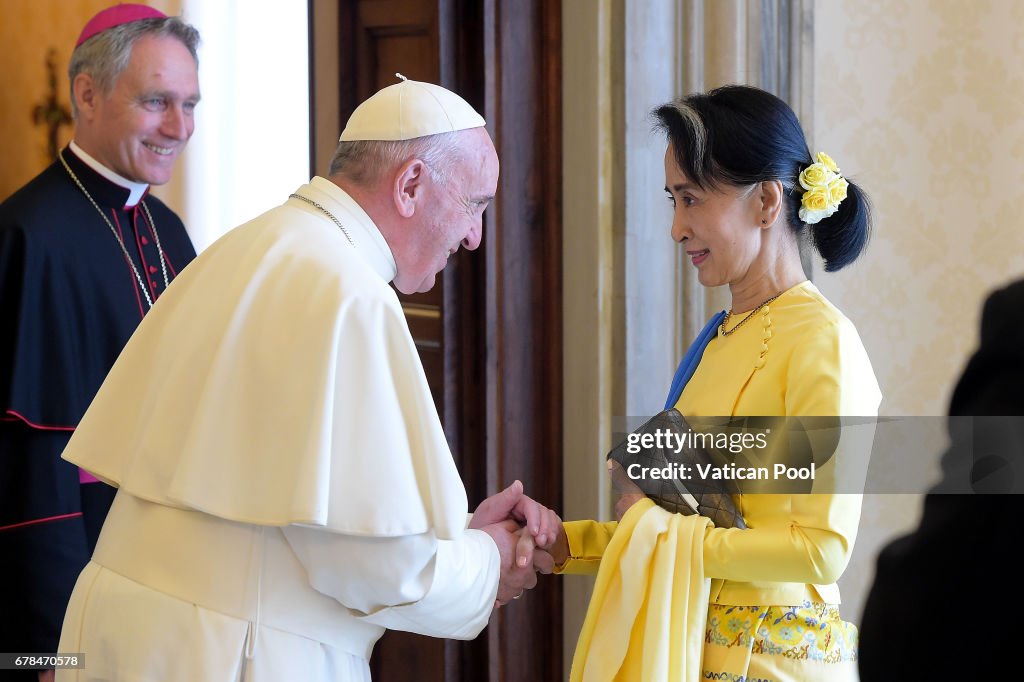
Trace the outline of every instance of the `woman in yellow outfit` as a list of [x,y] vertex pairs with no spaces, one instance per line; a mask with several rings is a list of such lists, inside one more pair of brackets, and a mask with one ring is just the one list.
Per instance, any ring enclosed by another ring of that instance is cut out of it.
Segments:
[[[867,199],[824,153],[812,158],[797,117],[785,103],[765,91],[743,86],[730,86],[662,105],[653,114],[669,141],[665,156],[666,190],[675,209],[670,235],[687,252],[703,286],[729,285],[733,306],[711,321],[705,331],[704,348],[691,349],[692,377],[678,377],[668,403],[688,418],[735,416],[876,416],[881,394],[856,328],[805,278],[798,243],[806,236],[832,272],[856,260],[867,242],[869,221]],[[816,481],[815,494],[741,494],[735,499],[748,528],[716,528],[703,517],[671,515],[640,495],[624,496],[616,510],[621,522],[569,521],[551,550],[561,573],[598,573],[598,580],[573,665],[572,680],[728,680],[734,682],[856,679],[856,628],[840,619],[837,580],[847,565],[858,527],[862,499],[832,478]]]

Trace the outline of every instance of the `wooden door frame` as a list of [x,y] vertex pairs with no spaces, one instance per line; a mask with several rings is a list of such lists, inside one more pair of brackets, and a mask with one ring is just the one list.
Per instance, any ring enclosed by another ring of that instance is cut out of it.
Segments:
[[[485,214],[484,242],[477,253],[459,255],[443,272],[442,298],[444,390],[439,402],[446,432],[473,508],[481,499],[519,478],[530,494],[554,509],[562,509],[562,432],[561,41],[561,2],[557,0],[431,0],[436,6],[440,83],[459,93],[482,112],[502,163],[496,200]],[[470,645],[449,642],[444,645],[445,681],[479,681],[484,668],[490,680],[527,681],[559,680],[562,676],[562,594],[560,578],[542,576],[541,585],[523,599],[496,612],[483,636]],[[310,0],[311,171],[324,175],[343,123],[354,108],[353,49],[338,38],[355,0]]]

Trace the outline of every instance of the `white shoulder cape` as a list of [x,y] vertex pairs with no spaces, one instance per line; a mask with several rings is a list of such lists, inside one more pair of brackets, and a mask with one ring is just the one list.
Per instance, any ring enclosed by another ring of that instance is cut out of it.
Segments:
[[443,540],[459,536],[466,523],[466,493],[453,461],[402,309],[388,282],[394,275],[394,262],[386,243],[358,204],[331,183],[317,177],[298,191],[327,207],[346,226],[356,248],[325,214],[295,198],[229,233],[187,267],[146,316],[117,361],[65,450],[64,458],[140,498],[167,505],[202,511],[222,518],[261,525],[308,524],[343,533],[389,536],[434,532]]

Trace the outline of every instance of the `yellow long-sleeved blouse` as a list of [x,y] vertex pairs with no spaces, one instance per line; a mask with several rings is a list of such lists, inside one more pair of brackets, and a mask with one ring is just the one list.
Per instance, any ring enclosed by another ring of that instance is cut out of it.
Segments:
[[[869,360],[853,324],[826,299],[811,282],[806,281],[791,288],[731,334],[712,339],[676,406],[685,416],[877,416],[881,394]],[[842,491],[810,494],[744,494],[738,498],[748,529],[709,528],[703,545],[705,575],[713,579],[711,602],[736,605],[799,605],[805,600],[839,603],[839,591],[835,582],[847,565],[857,533],[862,495],[851,493],[848,478]],[[564,573],[596,573],[603,552],[616,528],[615,522],[578,521],[565,523],[571,557],[559,570]],[[867,458],[868,452],[842,452],[842,443],[837,458]]]

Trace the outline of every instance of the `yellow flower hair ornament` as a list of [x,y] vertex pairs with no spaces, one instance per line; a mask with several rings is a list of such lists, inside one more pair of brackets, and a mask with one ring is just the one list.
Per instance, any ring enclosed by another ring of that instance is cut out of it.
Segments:
[[799,183],[804,190],[799,211],[799,219],[810,226],[834,214],[843,200],[847,197],[848,183],[832,158],[823,152],[818,152],[815,161],[799,174]]

